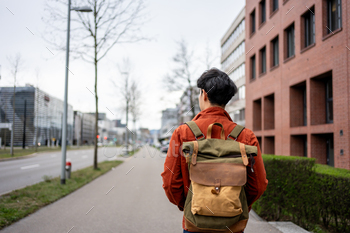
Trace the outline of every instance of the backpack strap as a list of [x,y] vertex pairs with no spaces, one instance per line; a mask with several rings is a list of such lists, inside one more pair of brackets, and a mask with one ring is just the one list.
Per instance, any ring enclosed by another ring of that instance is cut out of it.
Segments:
[[191,129],[191,130],[195,136],[196,140],[198,140],[198,137],[202,137],[201,136],[203,137],[199,139],[204,139],[205,137],[205,136],[194,121],[190,121],[188,122],[184,123],[189,126],[188,127]]
[[227,137],[227,139],[231,139],[232,140],[230,137],[230,136],[236,140],[237,140],[237,139],[239,135],[243,130],[246,127],[237,124],[231,132]]

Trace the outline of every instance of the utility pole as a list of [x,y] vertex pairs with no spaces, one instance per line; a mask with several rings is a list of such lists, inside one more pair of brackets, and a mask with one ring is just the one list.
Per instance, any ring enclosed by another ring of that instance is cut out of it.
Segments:
[[67,128],[67,123],[68,95],[68,83],[69,59],[70,27],[70,20],[71,10],[82,12],[92,12],[92,9],[89,7],[83,7],[79,8],[75,7],[76,8],[71,9],[71,0],[68,0],[68,6],[67,27],[67,34],[66,53],[65,82],[64,97],[63,118],[62,139],[61,143],[62,147],[61,152],[62,150],[62,154],[61,175],[61,184],[65,184],[66,180],[65,177],[66,155],[66,150]]

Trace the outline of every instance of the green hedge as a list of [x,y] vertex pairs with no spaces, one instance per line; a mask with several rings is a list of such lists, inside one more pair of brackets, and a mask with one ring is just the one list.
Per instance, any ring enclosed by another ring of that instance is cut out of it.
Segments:
[[334,168],[324,165],[315,164],[315,159],[301,157],[289,156],[263,155],[264,162],[267,175],[269,181],[267,189],[263,195],[253,206],[256,212],[262,217],[270,221],[274,221],[290,219],[297,224],[309,230],[313,230],[315,226],[320,225],[324,228],[330,231],[343,232],[350,232],[350,170]]

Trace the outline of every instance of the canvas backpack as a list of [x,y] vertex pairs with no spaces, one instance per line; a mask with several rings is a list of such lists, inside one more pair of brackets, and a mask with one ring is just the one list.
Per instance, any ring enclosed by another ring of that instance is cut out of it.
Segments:
[[[251,159],[251,168],[253,170],[254,158],[257,154],[257,147],[246,145],[235,140],[244,128],[243,126],[236,125],[226,140],[223,126],[219,123],[214,123],[208,126],[206,138],[194,121],[186,122],[189,127],[195,136],[196,140],[182,143],[182,151],[187,161],[191,183],[190,187],[186,187],[188,191],[184,207],[185,226],[189,231],[198,232],[240,232],[244,230],[248,221],[249,215],[247,202],[244,187],[247,181],[247,175],[248,155]],[[221,139],[211,138],[211,136],[214,124],[221,127]]]

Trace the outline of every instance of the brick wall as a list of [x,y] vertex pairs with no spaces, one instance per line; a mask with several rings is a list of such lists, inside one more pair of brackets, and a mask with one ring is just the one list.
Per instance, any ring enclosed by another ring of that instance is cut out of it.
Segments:
[[[319,163],[325,163],[326,157],[323,146],[319,146],[325,143],[323,136],[332,134],[334,141],[334,166],[350,169],[350,65],[350,2],[342,0],[342,28],[327,35],[326,5],[326,0],[285,1],[279,0],[279,9],[273,13],[271,12],[270,1],[266,1],[266,22],[259,26],[260,13],[258,0],[246,0],[246,16],[255,10],[256,28],[255,33],[251,34],[250,26],[252,22],[250,17],[246,18],[245,44],[246,60],[246,127],[252,129],[261,140],[263,153],[271,152],[272,136],[274,137],[274,153],[282,155],[301,154],[299,149],[295,152],[293,147],[296,143],[292,135],[307,135],[307,156],[318,158]],[[303,47],[303,30],[302,15],[314,5],[316,42],[307,48]],[[326,124],[325,109],[324,87],[320,79],[329,72],[332,74],[333,94],[333,123]],[[250,59],[254,55],[258,58],[260,49],[266,46],[267,73],[263,75],[256,75],[256,80],[251,80]],[[285,29],[294,23],[295,33],[295,56],[285,60]],[[303,126],[300,97],[294,86],[301,83],[305,83],[307,100],[307,125]],[[268,110],[269,100],[264,97],[274,94],[274,129],[261,128],[261,121],[265,124]],[[277,35],[279,39],[279,63],[278,67],[272,67],[272,56],[271,42]],[[263,110],[263,114],[259,113],[259,107]],[[340,135],[340,130],[343,130],[343,136]],[[253,101],[261,99],[260,103]],[[343,155],[339,154],[343,149]]]

